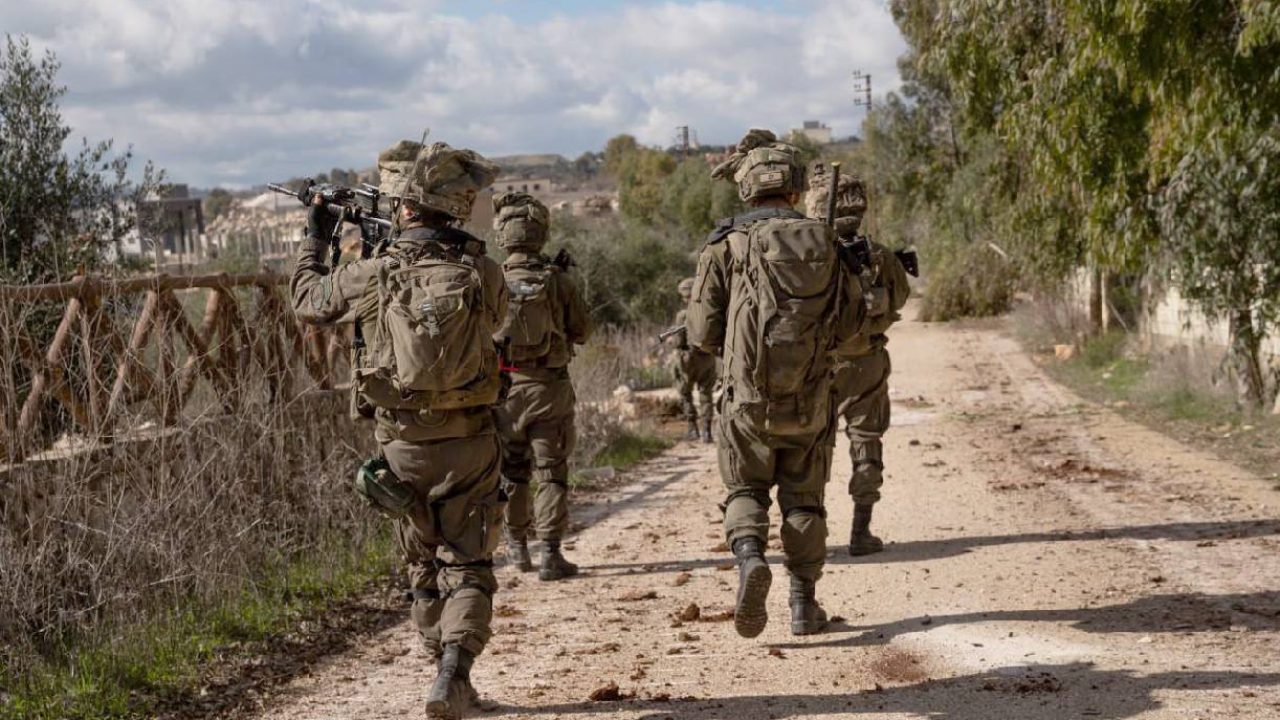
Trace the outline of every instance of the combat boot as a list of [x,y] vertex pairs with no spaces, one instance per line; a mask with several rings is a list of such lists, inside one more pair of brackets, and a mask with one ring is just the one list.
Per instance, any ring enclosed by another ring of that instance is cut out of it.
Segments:
[[474,659],[474,655],[454,642],[446,645],[438,665],[438,674],[427,696],[426,709],[428,717],[440,720],[457,720],[462,717],[468,708],[478,701],[478,696],[470,681],[470,672]]
[[740,636],[752,639],[762,633],[768,621],[766,603],[772,578],[772,574],[764,555],[761,540],[755,537],[742,537],[733,542],[733,552],[739,562],[739,586],[735,608],[734,623],[735,629]]
[[790,588],[789,603],[791,611],[791,633],[798,636],[816,634],[822,632],[828,625],[828,616],[816,600],[816,582],[805,580],[792,576],[790,580]]
[[848,549],[851,556],[862,556],[877,553],[884,550],[884,545],[881,539],[871,534],[869,527],[872,517],[874,505],[864,504],[855,504],[851,534]]
[[516,567],[520,572],[531,572],[534,568],[528,545],[527,539],[517,539],[508,535],[507,544],[507,555],[508,561]]
[[544,544],[538,578],[543,581],[554,581],[577,575],[579,571],[578,567],[563,557],[560,548],[560,540],[547,540]]
[[699,439],[700,436],[697,421],[692,418],[687,419],[688,427],[684,439],[688,441],[695,442]]
[[714,442],[711,428],[711,418],[707,417],[702,419],[701,438],[704,443],[711,444]]

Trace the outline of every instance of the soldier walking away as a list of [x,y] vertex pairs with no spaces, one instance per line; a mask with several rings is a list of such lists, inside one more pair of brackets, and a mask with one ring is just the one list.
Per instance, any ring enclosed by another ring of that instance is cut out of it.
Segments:
[[777,141],[772,131],[752,129],[737,146],[734,153],[711,173],[716,178],[732,178],[750,209],[746,213],[719,223],[702,250],[689,311],[689,344],[723,358],[716,438],[720,473],[728,494],[723,506],[726,538],[740,564],[734,628],[743,637],[757,637],[767,624],[766,601],[773,575],[763,555],[769,528],[770,490],[775,488],[782,515],[781,536],[790,583],[791,632],[799,636],[823,631],[828,618],[816,599],[816,585],[824,568],[827,534],[823,493],[830,474],[834,409],[831,404],[829,361],[831,351],[860,330],[865,318],[860,282],[840,261],[834,231],[824,223],[807,218],[793,208],[805,188],[805,169],[796,147]]
[[[511,384],[506,400],[499,407],[497,415],[502,443],[502,476],[509,499],[506,512],[508,557],[524,572],[533,570],[527,539],[532,526],[543,546],[538,578],[549,582],[578,574],[578,568],[562,556],[561,543],[568,530],[568,461],[575,444],[575,396],[568,369],[575,344],[585,343],[591,331],[590,312],[568,271],[571,261],[563,252],[555,261],[541,253],[549,233],[549,210],[539,201],[524,192],[506,192],[494,198],[496,240],[509,254],[502,266],[511,301],[497,341],[507,348]],[[531,498],[530,481],[537,482],[536,497]]]
[[687,307],[691,297],[695,278],[686,278],[679,283],[678,290],[684,306],[677,315],[675,322],[678,357],[677,371],[679,376],[682,409],[688,424],[686,439],[692,441],[701,440],[707,443],[712,443],[712,399],[716,378],[716,360],[714,356],[689,344],[687,327],[688,317]]
[[[833,368],[833,390],[839,414],[844,417],[853,469],[848,488],[855,504],[848,552],[855,557],[883,551],[883,542],[870,531],[873,507],[880,500],[884,469],[882,439],[890,424],[889,378],[891,365],[886,332],[901,317],[899,312],[908,299],[910,291],[906,268],[892,250],[858,233],[867,205],[865,187],[855,175],[842,175],[837,179],[834,225],[843,249],[853,256],[867,296],[868,331],[839,349]],[[824,164],[815,165],[806,199],[806,208],[810,217],[822,217],[827,211],[830,189],[829,177]]]
[[323,257],[336,220],[319,196],[313,201],[291,288],[295,313],[310,323],[356,323],[360,341],[353,350],[352,405],[355,415],[373,420],[382,455],[367,462],[357,475],[357,489],[396,520],[397,539],[406,561],[412,599],[411,616],[428,651],[437,661],[438,674],[427,695],[428,716],[455,719],[480,700],[469,679],[472,665],[491,637],[492,597],[496,589],[491,556],[501,536],[503,506],[498,439],[493,411],[501,386],[499,358],[493,339],[506,314],[508,297],[500,266],[485,255],[484,243],[456,227],[469,217],[477,192],[491,183],[498,168],[473,151],[403,140],[378,156],[382,195],[391,199],[394,222],[390,244],[379,256],[352,262],[330,270]]

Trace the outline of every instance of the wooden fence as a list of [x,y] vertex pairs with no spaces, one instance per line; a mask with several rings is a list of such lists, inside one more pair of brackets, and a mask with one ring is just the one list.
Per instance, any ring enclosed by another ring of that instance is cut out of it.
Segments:
[[[49,436],[41,415],[55,402],[62,407],[78,433],[101,442],[136,428],[140,413],[124,411],[139,406],[154,408],[155,424],[165,428],[179,424],[202,380],[209,388],[203,395],[228,414],[246,401],[250,388],[261,388],[267,402],[285,402],[311,389],[332,389],[348,343],[346,335],[298,323],[280,290],[289,278],[273,272],[242,275],[154,276],[113,279],[83,276],[66,283],[23,286],[0,286],[4,316],[0,322],[4,377],[0,378],[3,406],[4,440],[0,447],[0,461],[19,462],[45,449]],[[61,318],[45,347],[32,336],[32,308],[61,309]],[[203,299],[203,318],[193,323],[186,307]]]

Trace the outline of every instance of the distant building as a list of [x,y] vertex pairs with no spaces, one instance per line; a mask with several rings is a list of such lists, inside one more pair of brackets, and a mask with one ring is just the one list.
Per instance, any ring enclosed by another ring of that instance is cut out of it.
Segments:
[[817,120],[805,120],[801,128],[793,129],[791,132],[792,136],[802,136],[815,143],[821,145],[831,144],[833,137],[833,133],[831,128]]
[[189,253],[198,244],[200,237],[205,231],[205,227],[201,200],[190,196],[188,186],[184,184],[176,184],[171,186],[163,197],[143,201],[142,210],[155,220],[156,233],[161,239],[163,246],[168,252]]
[[492,184],[493,193],[521,191],[539,197],[552,193],[555,189],[553,181],[548,177],[508,177],[498,179]]

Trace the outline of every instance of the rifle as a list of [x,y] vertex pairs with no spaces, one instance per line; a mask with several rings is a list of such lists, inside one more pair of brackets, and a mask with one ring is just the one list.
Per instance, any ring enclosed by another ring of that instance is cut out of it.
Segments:
[[851,272],[860,275],[864,269],[870,266],[872,262],[871,245],[869,237],[860,235],[850,240],[839,239],[839,255]]
[[295,191],[278,184],[270,183],[266,186],[271,191],[296,198],[305,206],[310,207],[317,197],[329,214],[338,219],[333,235],[329,240],[331,244],[331,266],[336,267],[341,255],[340,241],[342,222],[360,225],[362,233],[362,257],[366,257],[365,245],[370,243],[369,252],[379,242],[378,238],[381,233],[391,231],[392,221],[383,215],[379,207],[381,196],[379,188],[366,184],[359,188],[352,188],[331,183],[317,184],[310,178],[306,178],[303,190]]
[[659,346],[663,344],[672,337],[686,330],[688,325],[682,324],[670,328],[657,335],[657,345]]
[[919,277],[919,266],[917,253],[915,249],[899,249],[893,251],[898,260],[901,262],[906,272],[913,277]]
[[567,272],[572,267],[578,265],[565,248],[561,248],[554,257],[551,262],[562,270]]

